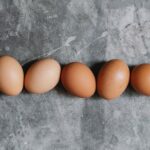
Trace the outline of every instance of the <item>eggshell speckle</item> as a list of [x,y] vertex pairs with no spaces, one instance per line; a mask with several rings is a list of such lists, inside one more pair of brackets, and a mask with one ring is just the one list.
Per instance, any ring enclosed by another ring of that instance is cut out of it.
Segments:
[[36,62],[32,65],[30,67],[27,71],[26,75],[25,76],[25,87],[28,92],[35,93],[39,94],[47,92],[53,89],[57,84],[59,82],[61,69],[60,65],[56,60],[48,58],[44,58],[46,59],[42,59]]
[[22,90],[23,86],[24,75],[22,67],[16,59],[10,56],[1,56],[0,59],[0,91],[5,94],[11,96],[15,96],[19,94]]
[[129,78],[130,74],[128,66],[121,60],[117,59],[112,59],[114,60],[109,61],[106,63],[105,64],[99,72],[97,79],[97,90],[99,95],[104,98],[110,100],[110,99],[114,99],[120,96],[124,91],[127,87],[129,82]]
[[96,83],[95,78],[92,72],[89,67],[84,64],[78,62],[74,62],[65,66],[62,71],[61,78],[62,83],[65,89],[72,94],[79,97],[84,98],[90,97],[94,94],[96,87]]
[[150,96],[150,64],[142,64],[137,66],[132,70],[131,75],[131,84],[134,89],[138,92],[144,95]]

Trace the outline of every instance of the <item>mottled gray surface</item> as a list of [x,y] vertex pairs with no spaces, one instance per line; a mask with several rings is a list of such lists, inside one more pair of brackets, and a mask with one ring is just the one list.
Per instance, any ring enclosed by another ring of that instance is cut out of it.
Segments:
[[[15,57],[23,63],[47,53],[59,61],[64,64],[74,61],[80,61],[86,63],[91,66],[98,62],[106,61],[113,58],[122,58],[130,65],[146,62],[150,62],[150,0],[0,0],[0,55],[5,54],[9,54]],[[55,90],[43,95],[34,95],[24,92],[16,97],[10,97],[0,94],[0,150],[150,150],[150,97],[141,96],[129,89],[119,98],[115,101],[109,102],[95,96],[87,100],[80,99],[67,94],[59,85]]]

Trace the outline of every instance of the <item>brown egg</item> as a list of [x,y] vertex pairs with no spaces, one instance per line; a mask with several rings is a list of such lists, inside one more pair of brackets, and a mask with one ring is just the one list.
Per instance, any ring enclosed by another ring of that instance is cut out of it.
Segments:
[[130,74],[128,66],[121,60],[117,59],[115,59],[106,63],[99,72],[97,79],[97,90],[99,95],[106,99],[111,100],[109,99],[114,99],[118,97],[124,92],[127,87],[129,82],[129,78]]
[[1,56],[0,59],[0,91],[5,94],[8,95],[13,96],[17,95],[22,91],[23,85],[24,75],[22,67],[16,59],[10,56]]
[[59,82],[61,69],[60,65],[56,60],[48,58],[46,58],[38,61],[32,65],[31,66],[27,71],[26,75],[25,76],[25,87],[28,92],[35,93],[39,94],[47,92],[53,89],[57,84]]
[[144,95],[150,96],[150,64],[142,64],[137,66],[132,70],[131,75],[131,84],[134,89],[138,92]]
[[65,89],[72,94],[79,97],[84,98],[90,97],[94,94],[96,87],[96,83],[95,78],[92,72],[89,67],[84,64],[78,62],[74,62],[65,66],[62,71],[61,76],[61,81]]

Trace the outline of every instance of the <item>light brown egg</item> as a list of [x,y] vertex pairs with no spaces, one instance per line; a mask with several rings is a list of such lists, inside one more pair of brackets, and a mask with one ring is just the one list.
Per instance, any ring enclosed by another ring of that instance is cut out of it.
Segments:
[[84,98],[90,97],[94,94],[96,87],[96,83],[94,75],[90,69],[89,67],[84,64],[78,62],[74,62],[65,66],[62,71],[61,76],[61,81],[65,89],[72,94],[79,97]]
[[138,92],[144,95],[150,96],[150,64],[142,64],[137,66],[132,70],[131,75],[131,84],[134,89]]
[[47,92],[53,89],[57,84],[59,82],[61,69],[60,65],[56,60],[48,58],[44,58],[46,59],[42,59],[36,62],[32,65],[30,67],[27,71],[26,75],[25,76],[25,87],[28,92],[39,94]]
[[110,99],[114,99],[118,97],[124,92],[128,85],[129,81],[130,72],[128,67],[122,60],[116,59],[114,59],[106,63],[105,64],[99,72],[97,79],[97,90],[99,95],[104,98],[110,100]]
[[22,91],[23,85],[24,75],[22,67],[16,59],[10,56],[1,56],[0,59],[0,91],[5,94],[8,95],[13,96],[17,95]]

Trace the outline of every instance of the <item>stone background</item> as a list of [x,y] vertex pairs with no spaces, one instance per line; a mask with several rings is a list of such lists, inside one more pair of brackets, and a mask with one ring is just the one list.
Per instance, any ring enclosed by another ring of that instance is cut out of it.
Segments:
[[[97,72],[98,67],[91,66],[99,66],[96,64],[114,58],[120,58],[126,61],[130,66],[145,62],[150,63],[150,0],[0,0],[0,55],[7,54],[14,56],[23,64],[40,57],[47,55],[56,59],[63,65],[72,61],[80,61],[89,65]],[[109,102],[104,100],[96,95],[88,100],[84,100],[67,94],[60,84],[57,88],[50,92],[42,95],[27,94],[24,90],[18,97],[10,97],[0,94],[0,150],[150,150],[150,97],[139,95],[130,88],[117,100]]]

